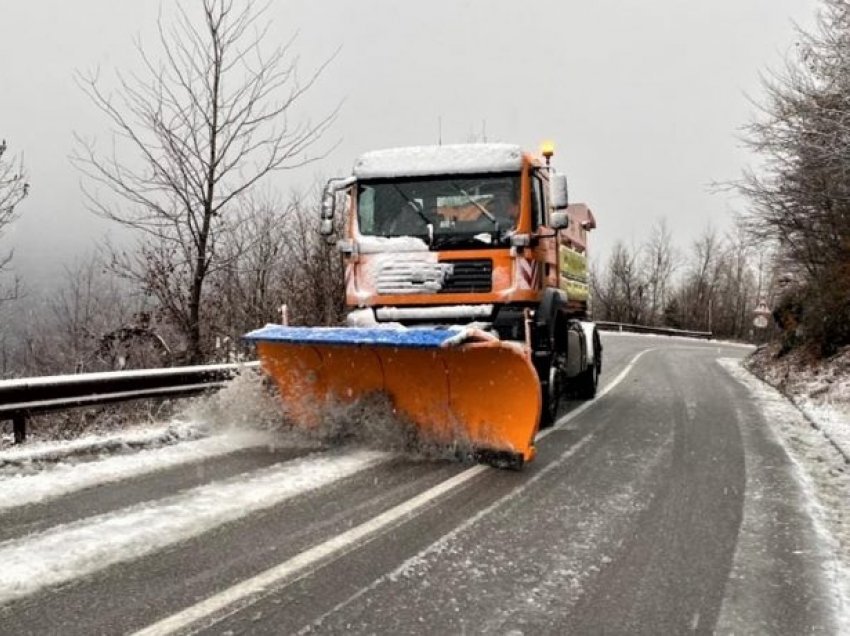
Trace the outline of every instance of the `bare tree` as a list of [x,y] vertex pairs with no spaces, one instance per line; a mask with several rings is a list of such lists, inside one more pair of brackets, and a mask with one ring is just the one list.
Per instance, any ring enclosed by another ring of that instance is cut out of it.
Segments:
[[[4,158],[8,148],[5,138],[0,144],[0,238],[5,228],[15,219],[17,206],[29,192],[29,186],[22,160]],[[18,297],[19,286],[16,278],[9,289],[0,289],[0,302]],[[12,251],[4,255],[0,253],[0,274],[6,269],[12,258]]]
[[233,351],[240,335],[267,322],[280,322],[280,306],[285,302],[284,288],[287,283],[287,276],[294,273],[286,271],[284,247],[287,233],[291,230],[291,206],[285,205],[276,193],[262,192],[247,199],[240,213],[239,222],[234,224],[222,246],[222,265],[210,273],[210,301],[213,311],[209,328],[218,343],[228,354]]
[[725,260],[726,266],[721,294],[722,308],[725,313],[725,333],[738,337],[744,337],[749,332],[753,315],[752,313],[759,301],[758,294],[758,265],[753,257],[753,247],[742,224],[737,223],[733,231],[728,234]]
[[713,325],[713,314],[721,251],[721,239],[716,230],[709,226],[702,233],[693,243],[693,247],[680,288],[678,302],[683,314],[683,321],[688,328],[712,331]]
[[344,290],[340,255],[335,246],[318,233],[319,216],[318,212],[321,188],[317,187],[306,198],[294,192],[286,203],[273,196],[262,196],[252,200],[252,205],[246,207],[242,220],[229,235],[222,249],[227,251],[222,261],[224,265],[211,274],[210,284],[214,291],[210,296],[215,308],[215,322],[212,331],[222,340],[233,342],[245,331],[267,322],[280,320],[281,306],[286,305],[290,322],[297,324],[337,324],[342,318]]
[[603,270],[592,271],[595,315],[598,319],[649,325],[660,325],[693,330],[708,330],[726,337],[743,338],[749,336],[749,321],[758,299],[758,269],[764,263],[754,264],[755,251],[739,225],[724,238],[708,226],[694,242],[687,257],[674,245],[668,228],[663,220],[655,224],[640,249],[630,248],[621,242],[616,243]]
[[[200,361],[211,343],[203,331],[204,293],[208,276],[219,264],[221,245],[242,200],[269,174],[301,166],[323,155],[308,155],[334,120],[335,112],[294,125],[291,120],[294,106],[319,77],[324,65],[300,82],[291,52],[292,41],[265,52],[268,32],[267,8],[257,8],[255,3],[230,0],[203,0],[200,20],[177,3],[173,25],[158,19],[160,59],[155,61],[139,41],[137,49],[145,70],[144,76],[118,74],[117,98],[105,90],[97,74],[77,76],[81,87],[114,127],[114,148],[107,154],[98,153],[94,143],[78,136],[74,162],[90,180],[85,193],[92,210],[141,233],[142,253],[136,257],[115,259],[126,274],[143,283],[158,300],[185,337],[188,360]],[[103,186],[120,200],[102,198],[96,186]]]
[[596,317],[601,319],[636,324],[643,323],[645,312],[645,294],[646,288],[645,271],[639,260],[639,250],[628,247],[619,240],[614,246],[606,266],[602,273],[594,269],[591,273],[592,284]]
[[783,72],[773,74],[765,83],[766,96],[757,119],[748,128],[748,143],[763,158],[761,170],[747,172],[739,188],[750,198],[752,205],[748,218],[748,229],[757,241],[778,243],[781,258],[790,265],[799,282],[794,292],[801,297],[792,303],[803,308],[801,317],[809,340],[827,354],[850,341],[850,217],[850,156],[847,151],[850,141],[850,3],[846,0],[823,0],[817,28],[809,33],[801,32],[796,58],[791,60]]
[[643,268],[645,272],[647,292],[647,314],[646,319],[649,324],[658,324],[667,301],[668,292],[672,282],[672,278],[679,264],[679,255],[672,243],[672,237],[666,219],[662,218],[652,225],[650,234],[643,246]]
[[[16,331],[11,336],[15,346],[9,348],[4,371],[36,375],[110,370],[132,366],[163,366],[162,355],[144,359],[157,335],[151,320],[152,313],[144,305],[144,299],[137,294],[133,295],[127,285],[105,267],[99,256],[91,255],[64,268],[59,287],[46,298],[29,298],[29,306],[18,312],[15,322]],[[157,354],[162,346],[155,346]]]
[[341,256],[335,245],[337,237],[322,237],[319,232],[320,215],[319,214],[322,187],[316,184],[307,196],[294,194],[290,201],[292,212],[290,230],[285,235],[286,267],[289,273],[286,297],[292,311],[292,318],[296,323],[328,325],[336,324],[342,319],[344,310],[344,279]]

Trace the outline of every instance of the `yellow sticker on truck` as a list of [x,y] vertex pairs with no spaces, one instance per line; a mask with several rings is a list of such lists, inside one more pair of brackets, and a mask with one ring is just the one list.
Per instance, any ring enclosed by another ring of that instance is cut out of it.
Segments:
[[589,294],[587,258],[584,254],[561,244],[559,248],[559,269],[560,273],[559,286],[571,300],[586,300]]

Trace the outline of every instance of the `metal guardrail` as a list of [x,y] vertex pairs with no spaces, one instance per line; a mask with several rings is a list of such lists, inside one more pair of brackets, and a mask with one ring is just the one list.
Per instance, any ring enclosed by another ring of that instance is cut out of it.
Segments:
[[32,415],[74,408],[145,399],[171,397],[183,397],[221,388],[230,379],[242,369],[259,367],[258,361],[242,364],[226,364],[81,374],[4,380],[0,380],[0,421],[12,420],[15,444],[26,441],[26,420]]
[[599,329],[605,331],[615,331],[639,333],[644,333],[660,335],[670,335],[709,339],[713,337],[712,332],[693,331],[663,327],[655,327],[632,324],[601,321],[602,322],[595,322]]

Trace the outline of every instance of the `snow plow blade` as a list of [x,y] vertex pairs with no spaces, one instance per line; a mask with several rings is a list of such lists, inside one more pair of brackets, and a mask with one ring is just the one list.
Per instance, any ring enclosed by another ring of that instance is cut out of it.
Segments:
[[541,399],[537,375],[524,348],[520,344],[504,342],[482,331],[463,327],[394,329],[390,328],[316,328],[270,325],[245,335],[245,339],[254,341],[264,370],[275,380],[287,408],[298,424],[309,427],[317,425],[322,412],[321,405],[333,400],[349,402],[376,392],[385,392],[397,410],[416,425],[423,438],[439,443],[467,445],[482,457],[520,464],[535,457],[533,441],[537,431],[541,409]]

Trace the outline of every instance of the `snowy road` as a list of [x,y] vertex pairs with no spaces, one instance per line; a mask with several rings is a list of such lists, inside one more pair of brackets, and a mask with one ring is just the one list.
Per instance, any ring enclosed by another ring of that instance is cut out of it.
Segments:
[[[128,455],[126,472],[97,465],[120,458],[90,461],[74,483],[50,484],[47,475],[0,475],[0,490],[14,488],[28,504],[0,509],[0,634],[182,633],[488,633],[511,634],[564,633],[841,633],[848,609],[842,603],[843,573],[798,469],[772,431],[756,398],[717,360],[743,357],[744,348],[681,339],[605,334],[604,394],[590,406],[568,404],[558,426],[538,442],[538,459],[520,473],[446,462],[415,461],[375,451],[275,448],[243,436],[234,453],[221,452],[213,441],[188,441],[144,455]],[[179,455],[191,443],[204,450]]]

